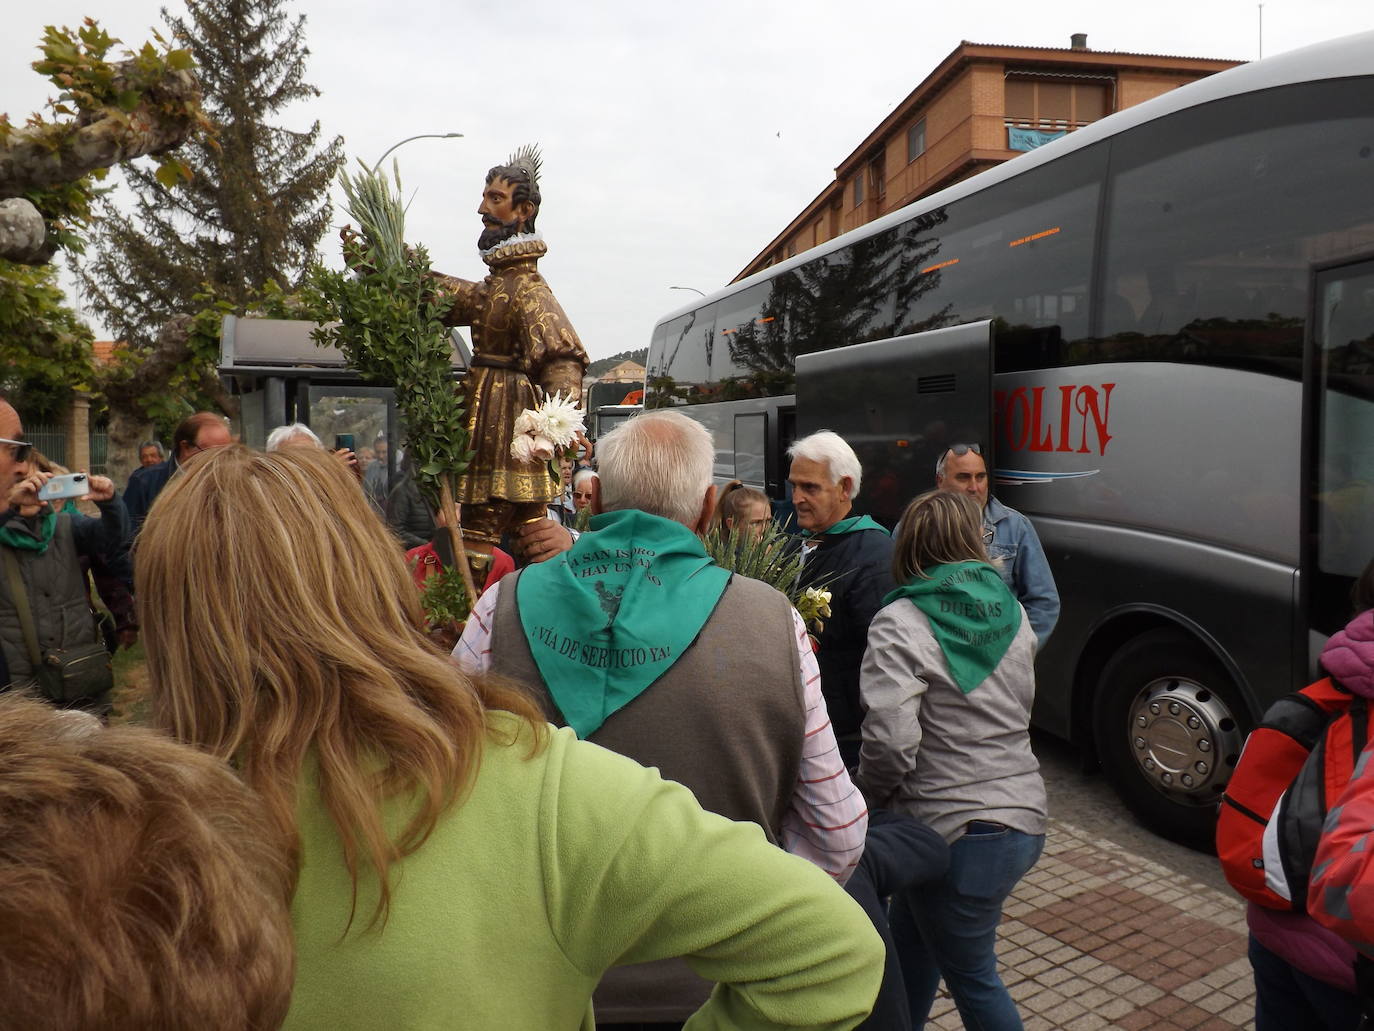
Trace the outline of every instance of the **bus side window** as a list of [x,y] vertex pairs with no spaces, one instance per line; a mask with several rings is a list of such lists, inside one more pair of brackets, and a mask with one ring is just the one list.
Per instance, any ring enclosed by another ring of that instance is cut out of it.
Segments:
[[[1314,263],[1374,245],[1374,225],[1368,204],[1369,162],[1361,157],[1374,125],[1360,92],[1331,83],[1312,83],[1274,91],[1261,105],[1246,95],[1198,107],[1131,129],[1113,142],[1103,238],[1103,290],[1096,343],[1078,350],[1078,361],[1176,361],[1254,369],[1258,365],[1294,378],[1299,377],[1309,268]],[[1313,192],[1306,184],[1314,168],[1322,168],[1322,189]]]

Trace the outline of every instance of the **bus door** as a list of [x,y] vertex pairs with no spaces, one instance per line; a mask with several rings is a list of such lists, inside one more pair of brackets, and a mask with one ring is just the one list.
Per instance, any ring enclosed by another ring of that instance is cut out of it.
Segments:
[[987,466],[992,471],[992,322],[979,322],[796,356],[797,431],[800,437],[824,428],[840,434],[857,452],[865,472],[854,512],[866,513],[892,529],[911,498],[934,487],[936,462],[952,443],[977,443],[982,446]]
[[1374,556],[1374,259],[1319,269],[1315,274],[1314,309],[1307,364],[1308,433],[1305,492],[1308,499],[1302,584],[1308,628],[1314,635],[1309,647],[1313,661],[1326,637],[1345,626],[1351,615],[1351,585]]

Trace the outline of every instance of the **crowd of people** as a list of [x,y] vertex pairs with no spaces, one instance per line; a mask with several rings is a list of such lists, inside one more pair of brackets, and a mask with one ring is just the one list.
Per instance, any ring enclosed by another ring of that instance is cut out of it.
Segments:
[[[800,583],[830,592],[830,616],[810,627],[781,591],[715,565],[701,542],[708,530],[755,540],[774,517],[767,495],[738,484],[717,497],[710,432],[676,411],[644,412],[564,462],[561,499],[505,539],[451,655],[435,644],[416,587],[454,560],[433,510],[427,537],[389,532],[350,448],[329,449],[304,425],[278,428],[262,452],[234,443],[224,420],[202,412],[178,426],[168,458],[152,448],[121,498],[108,478],[88,478],[98,519],[39,497],[56,472],[39,467],[14,408],[0,401],[0,560],[0,806],[8,831],[0,840],[0,988],[16,1027],[331,1028],[340,1027],[923,1028],[943,980],[967,1028],[1018,1029],[1022,1021],[997,971],[996,934],[1005,900],[1042,852],[1047,799],[1028,735],[1036,650],[1053,631],[1059,605],[1048,563],[1028,519],[989,496],[986,462],[977,443],[952,445],[892,532],[855,510],[864,470],[846,441],[825,430],[794,442],[788,454]],[[129,589],[146,652],[147,729],[103,727],[111,703],[108,642],[93,617],[83,558]],[[1341,899],[1361,898],[1347,870]]]

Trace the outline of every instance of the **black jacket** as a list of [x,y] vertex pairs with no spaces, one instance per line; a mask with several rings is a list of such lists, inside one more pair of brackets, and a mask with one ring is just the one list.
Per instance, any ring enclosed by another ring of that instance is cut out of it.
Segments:
[[123,497],[132,533],[138,533],[155,499],[179,468],[174,455],[156,465],[135,469],[130,476]]
[[883,603],[884,596],[895,588],[892,572],[893,540],[885,531],[869,529],[840,535],[822,535],[812,539],[818,543],[806,559],[799,580],[802,587],[819,585],[831,591],[831,617],[825,620],[819,639],[818,661],[822,688],[837,739],[849,739],[850,748],[842,748],[848,762],[858,754],[853,744],[858,738],[864,713],[859,694],[859,672],[866,648],[869,625]]
[[435,520],[418,487],[413,478],[407,473],[391,492],[386,501],[386,521],[402,541],[406,550],[421,546],[429,542],[435,531]]
[[[53,537],[44,551],[14,548],[41,651],[71,648],[97,642],[97,629],[90,605],[81,559],[86,556],[114,562],[127,547],[130,527],[124,505],[117,495],[113,500],[97,503],[101,518],[59,513]],[[33,667],[13,594],[4,567],[0,565],[0,647],[3,651],[7,682],[22,687],[33,686]],[[36,522],[8,512],[0,514],[0,523],[11,525],[27,534],[36,533]]]

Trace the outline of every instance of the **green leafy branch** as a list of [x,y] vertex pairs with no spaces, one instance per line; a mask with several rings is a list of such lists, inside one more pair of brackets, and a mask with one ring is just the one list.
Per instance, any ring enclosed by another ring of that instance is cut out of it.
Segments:
[[[152,116],[165,121],[187,121],[213,139],[213,127],[197,98],[191,99],[178,91],[162,91],[171,73],[192,71],[195,62],[189,49],[174,46],[155,30],[152,41],[145,42],[137,51],[126,50],[118,63],[107,59],[112,49],[123,42],[107,33],[90,17],[76,30],[47,25],[40,47],[44,56],[32,65],[62,92],[47,103],[51,113],[71,120],[51,123],[34,114],[27,124],[40,132],[39,137],[54,152],[70,142],[73,132],[98,118],[110,119],[136,131],[141,120]],[[167,188],[193,177],[190,167],[168,151],[159,156],[156,177]]]
[[403,242],[404,216],[397,174],[394,194],[384,178],[365,168],[351,180],[343,175],[350,214],[362,224],[362,237],[345,233],[345,256],[351,271],[335,271],[315,264],[307,275],[307,290],[317,308],[314,315],[320,326],[313,335],[318,344],[336,346],[367,381],[392,385],[405,428],[405,445],[418,488],[443,514],[453,536],[455,560],[472,603],[476,596],[463,546],[456,503],[458,482],[473,457],[465,423],[464,397],[453,380],[450,336],[443,320],[453,302],[434,293],[432,268],[425,247],[406,247]]
[[23,410],[26,418],[37,420],[55,419],[76,390],[89,390],[93,372],[91,331],[66,304],[54,267],[20,264],[0,259],[0,342],[0,393]]
[[469,616],[470,608],[466,584],[459,569],[447,569],[430,576],[425,582],[421,590],[421,603],[432,625],[439,626],[462,622]]
[[78,30],[47,26],[40,46],[43,57],[32,65],[60,91],[48,104],[48,115],[32,114],[21,127],[0,113],[0,198],[20,197],[30,202],[44,220],[49,247],[33,261],[46,261],[59,246],[81,252],[81,233],[92,221],[92,203],[103,190],[98,184],[112,163],[147,154],[157,155],[156,179],[168,187],[191,178],[191,169],[172,152],[190,136],[202,132],[213,146],[212,126],[202,108],[190,50],[172,46],[160,36],[112,62],[111,52],[119,42],[88,18]]
[[445,482],[456,492],[456,480],[466,469],[471,457],[464,420],[463,396],[453,382],[449,333],[442,320],[451,302],[434,296],[426,279],[430,272],[428,254],[422,246],[411,251],[404,264],[378,267],[373,273],[359,276],[314,265],[308,274],[307,285],[315,303],[324,305],[313,313],[322,326],[314,334],[317,343],[336,346],[367,381],[392,385],[408,434],[406,444],[421,492],[436,501]]

